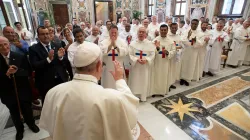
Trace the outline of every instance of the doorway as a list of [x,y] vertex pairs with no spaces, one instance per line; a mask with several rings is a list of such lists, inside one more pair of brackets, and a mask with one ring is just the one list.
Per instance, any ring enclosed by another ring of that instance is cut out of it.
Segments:
[[67,4],[52,4],[53,8],[54,18],[56,24],[61,26],[64,27],[69,21],[69,17]]
[[94,6],[95,18],[95,22],[101,20],[105,23],[108,19],[109,20],[113,21],[113,1],[111,0],[110,1],[106,0],[107,1],[101,0],[94,0]]

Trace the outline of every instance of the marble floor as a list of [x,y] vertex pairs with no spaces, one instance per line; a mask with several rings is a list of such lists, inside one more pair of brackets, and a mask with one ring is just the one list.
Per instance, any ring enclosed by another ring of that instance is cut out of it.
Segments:
[[[177,89],[173,90],[167,95],[164,97],[147,98],[147,102],[140,103],[139,109],[138,120],[140,128],[140,134],[139,140],[149,140],[153,139],[158,140],[204,140],[208,139],[213,140],[233,140],[250,139],[250,71],[250,67],[243,66],[236,69],[228,68],[222,69],[222,71],[213,77],[205,77],[198,82],[191,82],[189,87],[181,86],[177,83],[176,84]],[[0,105],[1,112],[0,113],[0,140],[14,140],[15,134],[16,133],[14,127],[5,127],[9,113],[2,113],[2,106]],[[48,140],[48,134],[45,130],[41,130],[37,135],[33,133],[25,126],[24,140]],[[38,123],[39,119],[35,122]]]

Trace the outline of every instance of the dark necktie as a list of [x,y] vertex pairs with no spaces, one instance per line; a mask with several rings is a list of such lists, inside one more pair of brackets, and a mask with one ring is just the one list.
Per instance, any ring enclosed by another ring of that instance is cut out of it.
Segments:
[[48,52],[50,52],[50,46],[48,44],[46,47]]

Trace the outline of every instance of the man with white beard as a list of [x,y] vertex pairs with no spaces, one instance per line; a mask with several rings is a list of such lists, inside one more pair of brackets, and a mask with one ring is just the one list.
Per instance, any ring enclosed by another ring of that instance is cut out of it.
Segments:
[[250,26],[250,21],[246,21],[242,24],[244,25],[240,27],[235,31],[234,38],[233,42],[231,46],[232,51],[230,52],[229,53],[228,57],[227,64],[232,66],[235,67],[240,66],[242,65],[245,58],[245,55],[250,55],[246,53],[248,45],[250,45],[250,39],[248,31],[248,27]]
[[201,24],[201,35],[199,40],[201,40],[201,44],[202,46],[203,47],[199,48],[199,74],[200,74],[199,77],[201,78],[205,76],[205,72],[204,71],[205,68],[206,56],[211,54],[207,54],[207,53],[210,48],[211,47],[207,46],[211,44],[208,44],[212,42],[209,42],[212,37],[211,33],[208,29],[207,31],[208,22],[204,22],[202,23]]
[[194,18],[191,22],[191,29],[186,31],[182,37],[182,41],[185,46],[185,50],[183,53],[182,63],[181,68],[181,76],[180,83],[181,85],[186,84],[184,85],[189,86],[189,82],[192,80],[199,81],[199,58],[198,54],[199,52],[199,48],[202,47],[200,42],[199,39],[200,33],[197,29],[199,22],[199,20],[195,19]]
[[106,39],[101,42],[100,43],[100,48],[102,49],[103,55],[103,62],[104,62],[106,66],[103,69],[102,77],[101,79],[101,83],[104,88],[111,88],[115,89],[115,82],[110,73],[110,71],[113,71],[113,61],[117,60],[118,61],[123,65],[123,62],[125,57],[128,53],[127,45],[122,39],[118,38],[118,27],[114,25],[111,25],[109,32],[110,34],[110,38],[108,39]]
[[151,39],[155,39],[159,34],[159,27],[160,27],[158,23],[157,22],[157,17],[156,16],[152,16],[151,18],[152,22],[149,24],[148,29],[148,35],[149,35]]
[[146,97],[150,96],[150,87],[151,83],[150,78],[152,64],[154,60],[155,54],[155,45],[150,41],[146,39],[145,40],[146,34],[146,30],[144,27],[140,27],[138,31],[138,40],[131,43],[129,49],[129,54],[130,58],[131,66],[129,77],[129,87],[130,87],[133,94],[141,96],[140,97],[141,101],[146,101]]
[[168,31],[168,27],[166,24],[162,24],[160,28],[160,36],[156,37],[154,41],[156,46],[156,50],[153,71],[153,77],[154,79],[152,84],[153,84],[152,94],[155,95],[163,95],[163,96],[168,93],[170,84],[168,78],[171,75],[169,69],[171,69],[170,61],[175,57],[176,49],[173,42],[167,36]]
[[169,82],[169,90],[170,92],[170,88],[175,89],[176,89],[176,85],[175,87],[174,84],[176,81],[176,80],[180,80],[180,76],[181,62],[182,48],[181,37],[178,33],[177,35],[178,25],[177,23],[173,23],[171,24],[170,25],[170,32],[168,34],[168,38],[170,39],[171,43],[173,43],[176,50],[176,54],[170,60],[170,66],[168,78]]
[[223,46],[227,46],[227,44],[230,39],[227,33],[223,31],[224,25],[224,23],[220,21],[221,22],[218,22],[216,29],[212,32],[212,36],[213,36],[211,41],[212,45],[211,49],[211,53],[208,64],[207,63],[208,70],[207,74],[210,76],[213,76],[215,72],[219,72],[220,71],[221,61],[221,56],[223,48]]
[[90,36],[89,36],[84,40],[97,44],[98,46],[99,36],[99,28],[96,26],[92,28],[92,32]]

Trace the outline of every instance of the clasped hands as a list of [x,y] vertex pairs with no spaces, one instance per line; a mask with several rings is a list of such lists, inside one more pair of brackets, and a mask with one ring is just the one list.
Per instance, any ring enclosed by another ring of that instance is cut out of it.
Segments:
[[114,48],[115,49],[119,52],[118,53],[120,52],[119,47],[116,46],[115,41],[116,41],[114,37],[111,38],[111,43],[108,48],[108,52],[107,50],[108,53],[112,48],[113,46]]
[[[65,55],[65,49],[64,48],[60,48],[58,51],[58,56],[59,60],[61,58]],[[54,51],[55,50],[51,49],[48,54],[49,59],[52,61],[54,58]]]

